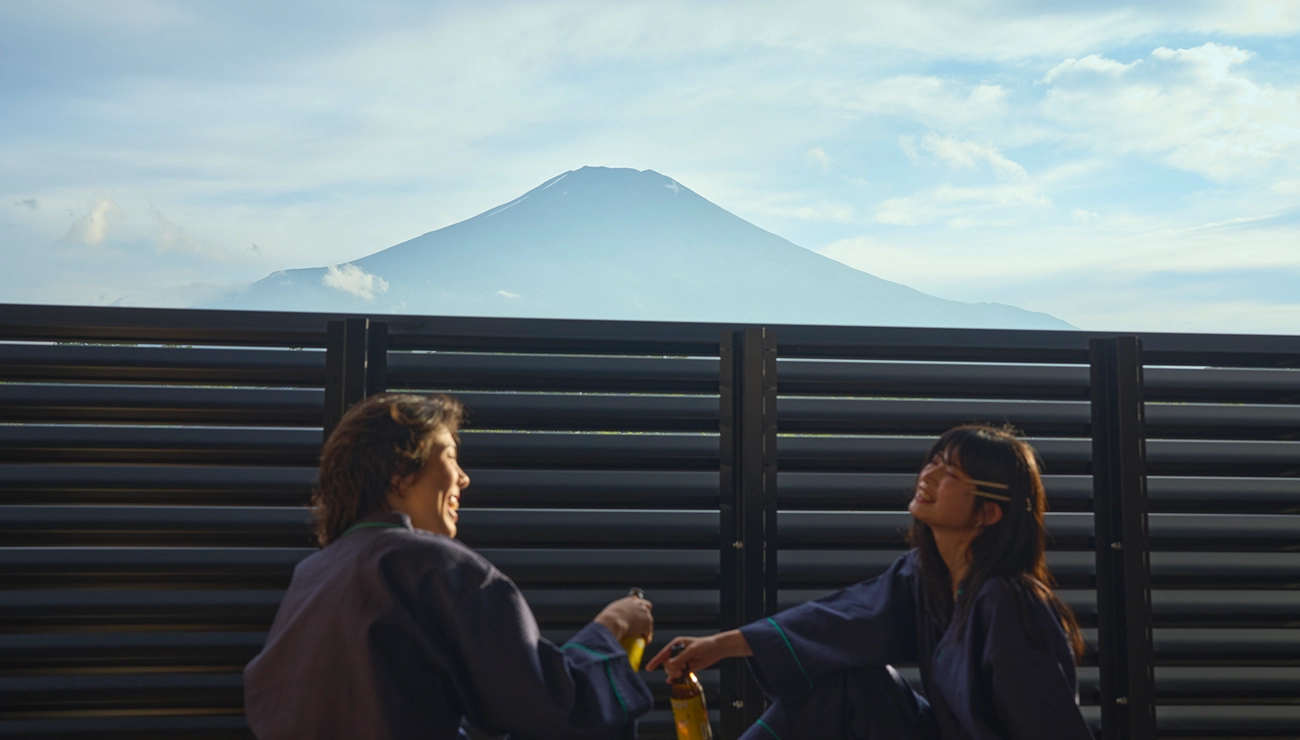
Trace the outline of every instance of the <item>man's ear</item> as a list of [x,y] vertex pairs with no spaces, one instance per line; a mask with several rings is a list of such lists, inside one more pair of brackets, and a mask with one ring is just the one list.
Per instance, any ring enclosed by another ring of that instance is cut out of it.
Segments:
[[410,482],[409,477],[404,478],[396,474],[391,477],[387,495],[388,497],[400,500],[405,498],[407,488]]
[[995,503],[990,501],[981,501],[980,508],[979,521],[981,527],[990,527],[998,523],[1003,518],[1003,508]]

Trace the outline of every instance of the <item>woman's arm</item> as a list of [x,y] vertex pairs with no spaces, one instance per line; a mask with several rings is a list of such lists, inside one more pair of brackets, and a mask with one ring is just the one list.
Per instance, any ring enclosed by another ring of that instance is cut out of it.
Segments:
[[[704,670],[726,658],[753,656],[753,653],[740,630],[730,630],[703,638],[689,637],[675,637],[645,666],[647,671],[654,670],[662,665],[667,672],[670,681],[685,672]],[[675,658],[669,658],[672,646],[680,643],[687,647]]]

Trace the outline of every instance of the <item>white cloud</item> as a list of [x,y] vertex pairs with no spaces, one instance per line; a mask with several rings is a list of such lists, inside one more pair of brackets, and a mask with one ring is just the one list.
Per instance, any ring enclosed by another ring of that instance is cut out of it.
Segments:
[[1129,71],[1142,62],[1140,58],[1128,64],[1124,64],[1114,60],[1105,58],[1097,54],[1092,54],[1080,59],[1067,59],[1053,68],[1042,78],[1041,82],[1049,83],[1064,75],[1079,72],[1091,72],[1118,77]]
[[64,237],[64,241],[94,246],[102,245],[109,235],[110,229],[119,222],[123,215],[122,209],[106,194],[95,194],[92,199],[88,212],[76,219]]
[[832,161],[822,147],[814,147],[808,153],[805,160],[811,165],[817,167],[822,174],[826,174],[832,171]]
[[[148,208],[153,223],[158,252],[184,252],[211,259],[226,260],[231,257],[229,251],[212,241],[192,236],[179,226],[165,217],[154,203],[150,202]],[[260,250],[254,245],[252,252],[260,254]]]
[[389,283],[381,277],[371,274],[352,264],[348,263],[340,266],[329,266],[326,273],[322,278],[323,285],[366,300],[374,300],[376,293],[385,293],[389,288]]
[[1300,194],[1300,180],[1282,180],[1275,183],[1271,188],[1273,192],[1286,195]]
[[1280,87],[1253,79],[1238,67],[1253,57],[1250,51],[1211,42],[1195,48],[1174,50],[1162,47],[1152,52],[1153,63],[1144,65],[1142,72],[1083,82],[1073,77],[1059,77],[1046,96],[1042,111],[1080,142],[1109,155],[1143,154],[1179,169],[1194,172],[1219,182],[1250,178],[1300,166],[1300,86]]
[[520,294],[509,292],[505,290],[497,290],[496,294],[509,299],[516,299],[520,297]]
[[1095,212],[1076,207],[1071,210],[1071,215],[1076,219],[1082,222],[1086,223],[1097,220],[1100,216]]
[[1003,156],[996,147],[939,135],[934,133],[928,133],[921,140],[922,147],[953,168],[976,168],[981,161],[990,165],[994,173],[1001,177],[1009,177],[1017,179],[1027,179],[1027,173],[1021,165]]

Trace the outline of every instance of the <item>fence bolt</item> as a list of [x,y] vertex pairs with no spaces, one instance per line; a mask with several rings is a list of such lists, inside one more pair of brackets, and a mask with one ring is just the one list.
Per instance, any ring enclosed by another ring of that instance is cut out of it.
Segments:
[[736,700],[732,702],[732,706],[738,709],[744,708],[744,700]]
[[1116,697],[1115,701],[1117,705],[1123,706],[1128,704],[1128,700],[1127,697],[1122,696]]
[[732,547],[736,549],[743,549],[744,545],[744,541],[737,540],[732,543]]
[[1110,544],[1110,548],[1114,550],[1122,550],[1123,546],[1122,542],[1115,541]]

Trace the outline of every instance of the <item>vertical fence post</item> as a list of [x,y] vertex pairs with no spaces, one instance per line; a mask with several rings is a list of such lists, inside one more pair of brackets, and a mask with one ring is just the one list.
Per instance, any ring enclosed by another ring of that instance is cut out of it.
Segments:
[[[776,611],[777,584],[776,515],[776,339],[772,330],[756,327],[722,333],[720,347],[720,629],[733,629]],[[720,711],[722,740],[733,740],[758,719],[764,709],[764,700],[758,685],[741,661],[726,661],[721,667]]]
[[1130,336],[1090,340],[1096,571],[1100,693],[1103,740],[1145,740],[1156,736],[1151,617],[1147,485],[1146,480],[1142,351],[1138,337]]
[[387,324],[366,318],[331,321],[327,323],[325,395],[323,414],[323,438],[327,439],[348,408],[368,396],[386,389],[387,379]]

